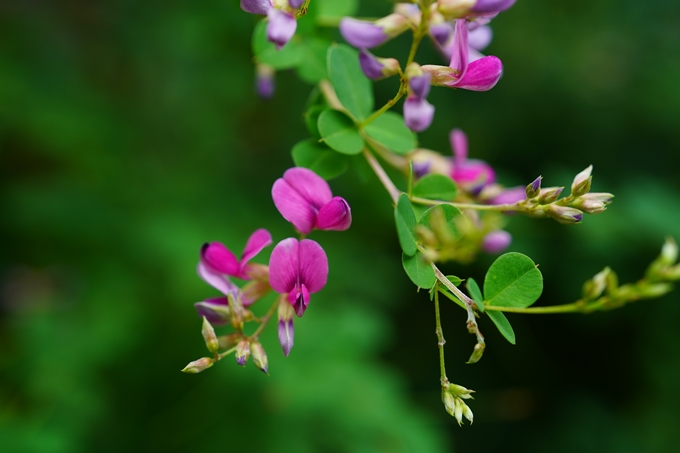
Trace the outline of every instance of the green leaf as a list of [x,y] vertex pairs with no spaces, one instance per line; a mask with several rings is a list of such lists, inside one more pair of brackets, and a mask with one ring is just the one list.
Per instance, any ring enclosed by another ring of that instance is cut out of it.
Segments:
[[487,311],[487,313],[490,318],[494,323],[500,332],[511,344],[515,345],[515,334],[512,327],[506,317],[502,312],[498,311]]
[[315,0],[313,7],[318,9],[317,13],[319,17],[326,19],[331,18],[340,18],[348,16],[354,16],[356,13],[358,5],[358,0]]
[[318,128],[318,119],[321,112],[327,109],[327,107],[320,105],[313,105],[305,112],[304,117],[305,123],[309,132],[311,136],[320,139],[321,137]]
[[446,278],[456,287],[460,285],[462,281],[459,277],[451,275],[447,275]]
[[256,26],[254,31],[252,44],[255,57],[258,62],[269,65],[278,70],[296,67],[303,60],[303,52],[298,39],[291,39],[279,52],[272,42],[267,41],[266,28],[266,20],[261,20]]
[[402,193],[399,198],[394,212],[395,216],[396,227],[400,244],[404,253],[409,256],[413,256],[417,250],[416,238],[415,237],[414,228],[416,224],[416,218],[411,203],[407,194]]
[[312,170],[321,177],[327,180],[337,177],[346,171],[349,166],[348,158],[320,144],[314,138],[310,138],[297,143],[292,150],[292,155],[294,163],[298,166],[308,168]]
[[346,115],[338,110],[327,109],[320,113],[318,120],[318,129],[321,136],[325,143],[331,148],[339,152],[346,154],[359,154],[364,147],[364,143],[352,120]]
[[404,253],[402,255],[402,263],[405,270],[412,282],[421,288],[428,289],[435,285],[436,279],[434,272],[430,264],[424,261],[421,252],[417,251],[413,256],[409,256]]
[[403,117],[396,113],[388,111],[378,117],[364,128],[365,133],[372,139],[389,150],[398,154],[406,154],[416,148],[417,142],[415,134],[405,125]]
[[419,179],[414,186],[413,191],[413,196],[429,199],[447,201],[451,201],[457,196],[457,187],[452,179],[444,175],[431,173]]
[[373,96],[371,82],[364,74],[360,67],[358,59],[358,52],[347,45],[334,45],[329,48],[327,57],[328,71],[331,83],[334,88],[339,100],[351,115],[360,120],[369,116],[373,109]]
[[300,78],[309,83],[318,83],[320,80],[328,78],[327,71],[326,56],[331,42],[327,40],[314,37],[308,37],[300,45],[301,58],[297,70]]
[[473,278],[468,278],[466,284],[469,293],[472,298],[475,302],[478,308],[482,312],[484,312],[484,299],[481,292],[479,287],[476,282]]
[[433,231],[437,237],[442,242],[452,242],[456,241],[462,237],[462,233],[459,227],[459,223],[465,220],[464,216],[458,209],[453,206],[445,204],[440,204],[430,208],[423,214],[418,223]]
[[542,275],[530,258],[520,253],[512,252],[503,255],[496,259],[487,272],[484,283],[484,292],[487,305],[507,307],[518,307],[523,308],[532,305],[539,297],[543,289]]

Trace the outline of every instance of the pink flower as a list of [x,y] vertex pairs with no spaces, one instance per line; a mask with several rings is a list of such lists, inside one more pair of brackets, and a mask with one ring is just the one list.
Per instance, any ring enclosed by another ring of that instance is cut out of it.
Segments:
[[251,266],[247,262],[260,252],[264,248],[272,243],[272,239],[270,233],[265,229],[258,229],[249,238],[244,251],[240,260],[237,259],[234,254],[221,243],[217,242],[208,243],[204,244],[201,250],[201,262],[206,265],[209,269],[215,271],[220,274],[225,274],[234,277],[247,280],[251,278],[249,274]]
[[472,159],[467,159],[468,151],[468,142],[465,133],[459,129],[453,129],[450,134],[450,140],[454,155],[453,164],[451,175],[455,182],[459,184],[468,190],[478,190],[485,185],[495,182],[495,174],[492,168],[484,161]]
[[275,205],[283,217],[294,225],[297,230],[304,234],[308,234],[315,228],[323,230],[334,230],[341,231],[349,228],[352,222],[350,205],[341,197],[333,197],[329,186],[324,180],[309,169],[299,167],[295,167],[286,171],[282,177],[276,180],[272,189],[272,197]]
[[276,291],[283,294],[287,294],[287,300],[293,307],[297,316],[302,317],[310,301],[310,294],[320,291],[326,284],[328,273],[328,262],[327,257],[322,247],[314,241],[307,239],[300,241],[294,238],[289,238],[283,240],[276,245],[270,257],[270,285]]

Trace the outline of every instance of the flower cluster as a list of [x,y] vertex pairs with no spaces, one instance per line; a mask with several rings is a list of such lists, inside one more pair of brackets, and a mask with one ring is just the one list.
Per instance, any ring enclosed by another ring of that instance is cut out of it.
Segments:
[[[220,347],[234,352],[238,364],[244,366],[251,354],[256,365],[267,373],[267,359],[263,347],[257,340],[257,334],[246,336],[243,332],[244,322],[257,320],[247,308],[273,290],[280,294],[272,310],[278,307],[279,329],[279,340],[284,353],[287,357],[293,347],[294,337],[293,314],[302,317],[309,305],[310,295],[319,291],[325,286],[329,272],[327,255],[318,243],[309,239],[286,238],[282,240],[273,248],[268,265],[250,263],[251,259],[273,243],[271,235],[266,229],[258,229],[249,238],[240,259],[219,241],[202,245],[198,270],[199,277],[223,294],[219,297],[210,298],[195,304],[198,314],[204,318],[204,337],[209,350],[214,353],[218,361],[222,356],[216,353]],[[347,230],[351,224],[351,211],[348,203],[341,197],[334,197],[327,183],[311,170],[296,167],[288,170],[272,186],[272,196],[275,205],[284,218],[293,224],[300,233],[308,235],[313,229],[326,230]],[[204,358],[190,364],[184,371],[199,372],[211,366],[215,360]],[[213,327],[229,323],[235,328],[235,333],[221,337],[215,336]],[[236,285],[231,278],[248,281],[241,287]],[[259,322],[262,328],[269,319],[270,313]]]

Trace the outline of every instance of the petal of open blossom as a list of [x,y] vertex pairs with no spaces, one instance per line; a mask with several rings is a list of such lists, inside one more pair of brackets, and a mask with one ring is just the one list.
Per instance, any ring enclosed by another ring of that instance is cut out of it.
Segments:
[[294,290],[298,281],[299,271],[299,243],[297,239],[293,238],[288,238],[279,242],[274,248],[271,254],[269,263],[270,279],[270,284],[273,289],[280,293],[289,293]]
[[459,19],[455,21],[454,37],[452,54],[449,66],[456,71],[457,71],[459,80],[465,76],[468,66],[468,54],[469,50],[468,43],[468,31],[467,24],[465,19]]
[[240,5],[241,9],[252,14],[266,15],[272,7],[271,0],[241,0]]
[[487,47],[491,43],[493,36],[493,32],[490,26],[486,25],[478,25],[475,29],[470,31],[468,37],[468,44],[470,48],[480,51]]
[[488,203],[493,205],[506,204],[513,204],[519,201],[526,199],[526,186],[517,186],[512,188],[506,189],[496,196],[488,201]]
[[388,37],[380,26],[378,26],[371,22],[354,19],[349,17],[345,17],[340,21],[339,29],[344,39],[353,46],[359,48],[372,48],[377,46],[386,41]]
[[288,13],[272,7],[267,13],[269,22],[267,26],[267,39],[276,45],[277,50],[280,50],[292,37],[295,34],[297,22],[294,16]]
[[247,243],[241,259],[241,268],[252,258],[257,255],[260,251],[271,244],[272,244],[272,238],[270,233],[265,229],[258,229],[250,236]]
[[296,9],[300,7],[303,4],[305,0],[289,0],[289,3],[292,8]]
[[221,325],[226,323],[229,319],[228,310],[224,310],[228,307],[228,297],[219,297],[205,300],[194,304],[199,317],[205,317],[213,325]]
[[238,287],[223,275],[213,270],[208,266],[202,262],[199,262],[197,269],[199,276],[207,283],[219,291],[226,295],[238,291]]
[[334,197],[319,210],[316,224],[316,228],[323,230],[342,231],[347,230],[351,225],[352,220],[350,207],[346,200],[341,197]]
[[407,127],[416,132],[421,132],[428,128],[432,124],[435,108],[427,100],[414,97],[409,97],[404,103],[404,108],[403,112],[404,116],[404,120]]
[[454,157],[454,161],[455,165],[463,165],[467,158],[468,154],[468,142],[466,134],[460,129],[453,129],[450,133],[450,143],[453,151]]
[[313,228],[316,222],[316,215],[317,211],[306,198],[293,188],[288,182],[283,179],[279,179],[275,181],[272,190],[272,197],[276,207],[283,217],[294,225],[296,229],[304,234],[308,234]]
[[298,317],[302,317],[308,306],[310,299],[310,293],[305,284],[301,284],[288,294],[288,298],[289,303],[294,307],[295,313]]
[[454,165],[452,177],[456,182],[463,184],[470,183],[474,183],[482,185],[490,184],[495,182],[495,174],[493,170],[486,162],[479,160],[472,159],[464,162],[460,165]]
[[464,77],[455,82],[452,86],[473,91],[487,91],[494,87],[500,78],[502,73],[502,65],[501,60],[494,56],[488,56],[470,63]]
[[359,53],[359,60],[360,66],[362,70],[366,76],[371,79],[379,79],[384,77],[383,70],[383,65],[378,61],[374,55],[370,53],[367,49],[361,49]]
[[418,99],[425,99],[429,93],[430,89],[431,79],[431,73],[424,73],[423,75],[412,77],[409,81],[410,88]]
[[300,280],[306,287],[311,294],[319,291],[326,285],[329,269],[328,268],[328,260],[325,251],[316,241],[305,239],[299,242],[299,270]]
[[496,13],[505,10],[509,8],[514,4],[516,0],[477,0],[476,4],[471,8],[471,12],[478,13]]
[[283,350],[284,356],[288,356],[294,344],[294,328],[293,319],[287,320],[279,320],[278,325],[278,333],[279,341]]
[[240,265],[235,255],[220,242],[212,242],[204,244],[201,250],[201,257],[202,261],[215,271],[232,276],[239,277],[240,271]]
[[299,167],[294,167],[284,172],[283,179],[294,189],[318,210],[332,198],[332,192],[327,182],[310,169]]

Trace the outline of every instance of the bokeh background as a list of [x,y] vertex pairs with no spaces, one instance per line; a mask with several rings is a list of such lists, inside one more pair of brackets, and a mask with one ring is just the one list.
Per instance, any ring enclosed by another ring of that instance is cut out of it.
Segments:
[[[464,329],[465,314],[450,304],[442,307],[449,378],[476,391],[474,425],[460,428],[441,406],[433,308],[426,294],[416,292],[402,270],[388,196],[373,179],[363,180],[351,171],[331,183],[352,205],[355,224],[345,233],[313,233],[330,256],[330,282],[296,326],[296,347],[285,361],[272,331],[262,339],[270,360],[270,378],[248,365],[244,370],[227,360],[198,376],[178,372],[187,363],[206,354],[192,303],[216,294],[195,275],[199,246],[216,239],[239,251],[254,228],[267,227],[277,241],[293,233],[271,203],[270,184],[291,165],[290,146],[307,136],[301,116],[310,88],[289,72],[278,73],[276,98],[266,104],[254,95],[250,35],[256,19],[240,11],[237,0],[151,1],[13,0],[0,2],[0,448],[2,452],[72,453],[98,451],[409,452],[479,451],[484,452],[670,452],[680,443],[680,293],[593,315],[509,316],[517,334],[517,346],[510,346],[486,320],[487,353],[478,365],[464,365],[475,340]],[[522,0],[494,21],[495,40],[486,52],[502,58],[506,73],[496,88],[486,94],[433,88],[429,100],[438,108],[434,125],[420,136],[420,145],[449,154],[448,130],[461,126],[469,135],[471,156],[492,162],[507,185],[526,184],[541,173],[545,185],[568,185],[576,172],[594,164],[594,191],[613,191],[617,199],[607,212],[573,227],[512,216],[508,228],[516,238],[510,249],[530,255],[540,265],[546,284],[540,304],[566,303],[579,298],[581,283],[609,264],[625,283],[640,277],[668,234],[680,239],[679,183],[680,115],[680,8],[675,0],[613,0],[553,2]],[[447,266],[449,272],[481,279],[493,258],[486,256],[470,267]],[[363,15],[384,16],[391,5],[379,0],[362,2]],[[401,55],[408,36],[380,48],[380,56]],[[378,103],[392,96],[395,80],[375,84]],[[423,63],[440,61],[426,43],[417,59]]]

